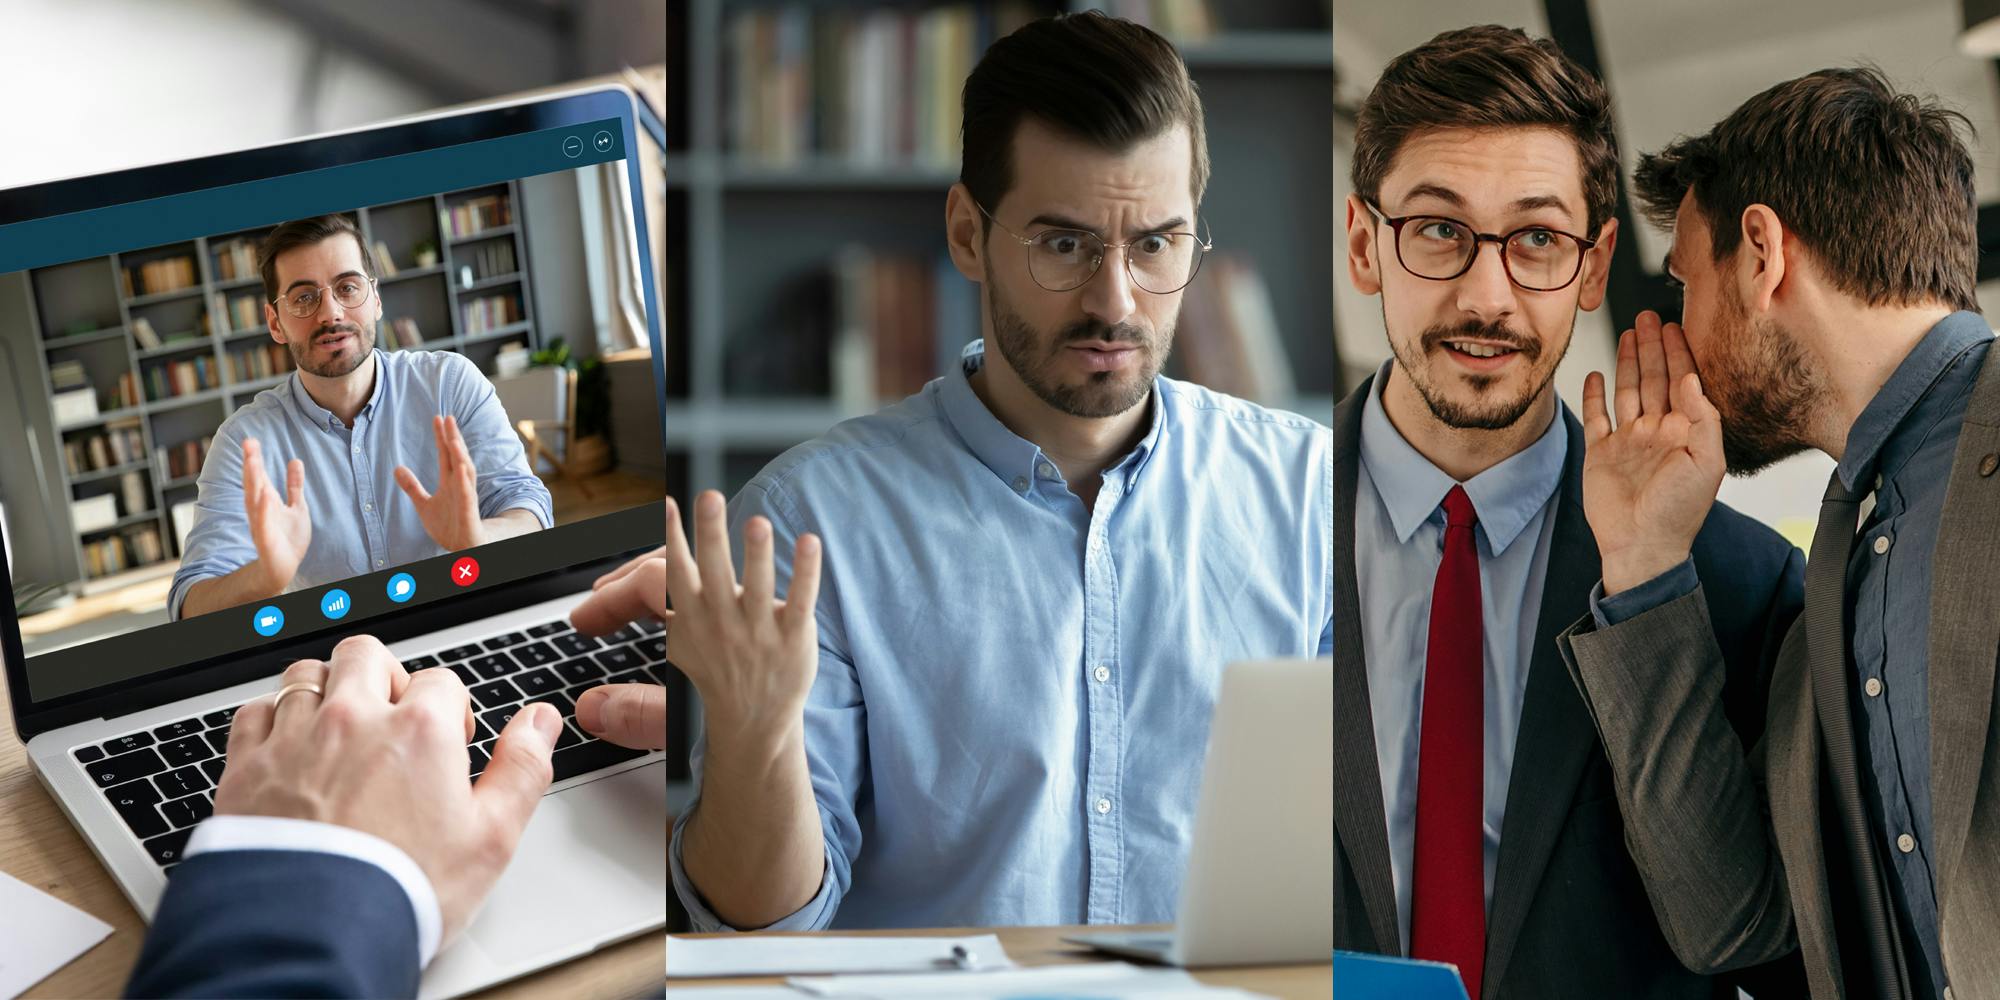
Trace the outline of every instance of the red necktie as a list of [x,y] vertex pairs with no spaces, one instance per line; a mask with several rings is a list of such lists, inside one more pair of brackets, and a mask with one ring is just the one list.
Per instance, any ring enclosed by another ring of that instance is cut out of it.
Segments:
[[1430,614],[1421,715],[1411,932],[1411,957],[1454,963],[1459,969],[1470,997],[1479,998],[1485,940],[1483,854],[1483,637],[1480,578],[1474,537],[1475,511],[1463,488],[1455,484],[1442,502],[1447,516],[1442,560],[1435,580]]

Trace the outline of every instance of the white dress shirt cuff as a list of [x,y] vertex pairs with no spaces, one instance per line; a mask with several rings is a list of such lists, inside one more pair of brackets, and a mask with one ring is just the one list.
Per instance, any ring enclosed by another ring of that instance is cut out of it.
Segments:
[[291,818],[231,814],[213,816],[198,825],[183,854],[184,859],[205,853],[232,850],[279,850],[312,851],[340,855],[376,865],[394,878],[404,890],[412,906],[418,933],[420,967],[428,966],[439,947],[442,927],[441,911],[433,886],[419,866],[402,849],[374,835],[334,824]]

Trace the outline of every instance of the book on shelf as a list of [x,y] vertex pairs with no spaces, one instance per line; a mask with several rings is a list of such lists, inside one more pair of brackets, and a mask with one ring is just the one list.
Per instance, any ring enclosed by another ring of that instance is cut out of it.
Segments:
[[132,372],[128,371],[119,374],[115,387],[108,397],[109,404],[108,409],[126,409],[139,405],[140,396],[137,378]]
[[1041,14],[1035,4],[1011,2],[960,3],[926,8],[827,8],[795,5],[739,11],[725,30],[728,145],[733,152],[764,163],[793,164],[810,155],[867,165],[914,163],[943,167],[958,162],[962,83],[988,45]]
[[131,332],[135,340],[142,349],[156,349],[163,345],[161,339],[146,317],[133,317],[130,326]]
[[938,376],[979,329],[976,288],[957,271],[947,256],[926,257],[888,254],[853,245],[839,252],[832,266],[834,333],[830,349],[834,402],[845,412],[868,412],[882,403],[907,397]]
[[260,275],[256,262],[257,242],[243,237],[234,237],[220,244],[211,244],[215,264],[217,281],[232,281],[249,279]]
[[423,336],[415,319],[408,317],[397,317],[388,322],[386,332],[383,338],[385,345],[393,349],[417,349],[423,346]]
[[173,445],[163,445],[155,449],[156,468],[168,479],[178,480],[199,474],[213,441],[213,434],[194,439],[186,440]]
[[75,476],[128,464],[139,461],[144,452],[142,432],[137,420],[114,423],[94,433],[69,437],[64,440],[65,461],[70,475]]
[[517,272],[512,241],[491,241],[478,246],[470,263],[460,268],[461,285],[468,286],[477,281]]
[[159,401],[180,396],[190,395],[219,387],[220,383],[219,372],[212,356],[195,358],[150,365],[146,369],[148,400]]
[[377,269],[381,277],[395,277],[399,272],[392,255],[386,242],[378,240],[373,244],[373,250],[376,260]]
[[180,256],[150,261],[134,267],[129,265],[121,270],[126,298],[177,291],[193,287],[199,283],[193,256]]
[[1230,395],[1264,404],[1289,405],[1296,392],[1295,374],[1280,334],[1269,289],[1255,267],[1247,259],[1224,253],[1213,254],[1184,294],[1176,337],[1176,357],[1187,380]]
[[49,370],[51,385],[56,392],[64,392],[75,389],[88,387],[90,383],[87,371],[80,360],[70,359],[50,364]]
[[500,294],[474,298],[461,303],[462,326],[465,334],[474,335],[503,327],[522,321],[524,316],[519,298],[513,294]]
[[230,295],[217,292],[212,311],[226,318],[230,332],[264,329],[265,325],[262,309],[263,302],[259,293]]
[[1218,32],[1220,24],[1213,0],[1102,0],[1102,6],[1107,13],[1145,26],[1178,43],[1205,41],[1211,38]]
[[447,205],[441,217],[441,226],[452,240],[473,237],[486,230],[512,224],[511,199],[505,194],[494,194],[467,199]]
[[128,516],[150,511],[153,506],[145,474],[139,471],[129,471],[119,476],[119,494],[124,512]]
[[162,561],[165,556],[157,525],[149,524],[82,545],[87,574],[91,578],[103,577]]
[[292,356],[284,346],[269,341],[233,350],[228,355],[229,376],[232,381],[238,383],[253,382],[289,373],[294,365]]

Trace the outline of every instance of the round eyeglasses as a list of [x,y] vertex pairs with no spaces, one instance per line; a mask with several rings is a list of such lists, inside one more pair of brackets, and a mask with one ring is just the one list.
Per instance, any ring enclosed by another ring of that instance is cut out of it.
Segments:
[[1083,230],[1060,228],[1045,229],[1032,236],[1023,236],[1000,223],[983,206],[978,206],[989,221],[1027,248],[1029,273],[1038,286],[1056,293],[1081,287],[1096,275],[1108,250],[1123,250],[1127,274],[1137,288],[1155,294],[1170,294],[1187,286],[1198,272],[1203,258],[1214,245],[1188,232],[1152,232],[1125,243],[1107,243],[1097,234]]
[[271,300],[273,305],[281,305],[294,318],[308,318],[316,314],[321,304],[321,295],[330,290],[334,301],[344,309],[355,309],[367,302],[376,279],[349,275],[337,279],[330,286],[302,287],[295,289],[278,299]]
[[1483,243],[1497,243],[1504,270],[1513,283],[1527,291],[1556,291],[1568,286],[1579,274],[1584,253],[1596,245],[1596,241],[1543,226],[1524,226],[1502,235],[1478,233],[1469,224],[1448,217],[1429,215],[1390,217],[1364,201],[1370,212],[1394,231],[1397,258],[1404,269],[1417,277],[1439,281],[1453,280],[1470,270]]

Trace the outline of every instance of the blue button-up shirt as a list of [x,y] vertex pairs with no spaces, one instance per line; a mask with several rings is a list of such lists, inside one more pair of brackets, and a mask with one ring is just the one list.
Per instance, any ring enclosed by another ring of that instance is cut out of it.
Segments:
[[[1902,933],[1916,995],[1935,996],[1945,983],[1939,940],[1930,779],[1928,640],[1931,571],[1945,494],[1964,411],[1993,335],[1982,315],[1961,310],[1939,321],[1903,360],[1853,424],[1836,471],[1844,486],[1857,493],[1874,492],[1875,505],[1864,521],[1848,562],[1845,584],[1850,645],[1857,691],[1853,696],[1861,784],[1892,883],[1891,901]],[[1690,561],[1646,584],[1596,603],[1599,624],[1616,623],[1694,591],[1697,580]]]
[[169,614],[177,620],[188,589],[198,581],[227,575],[257,559],[242,496],[242,440],[253,437],[261,443],[268,479],[283,494],[288,461],[301,458],[305,467],[305,494],[313,524],[312,542],[288,589],[305,589],[444,553],[425,530],[416,510],[394,480],[393,469],[407,465],[428,492],[437,490],[438,455],[431,418],[455,415],[476,470],[480,515],[489,518],[511,509],[532,511],[545,529],[553,524],[550,493],[528,465],[524,448],[487,377],[462,355],[439,351],[377,352],[374,390],[351,428],[311,398],[295,374],[230,415],[217,431],[199,477],[196,517],[169,595]]
[[[817,612],[821,658],[805,712],[806,751],[827,852],[820,892],[776,928],[1144,923],[1173,920],[1192,829],[1210,717],[1226,663],[1331,653],[1331,434],[1325,426],[1162,377],[1155,382],[1144,440],[1104,472],[1094,507],[1086,506],[1039,447],[1007,430],[976,396],[967,378],[985,359],[976,341],[953,370],[904,402],[844,424],[774,460],[731,501],[732,536],[756,513],[774,522],[780,579],[788,578],[792,539],[809,530],[824,538],[825,565]],[[668,857],[676,890],[699,930],[729,929],[707,908],[682,866],[683,815]]]
[[[1400,930],[1406,945],[1409,935],[1422,696],[1434,583],[1443,555],[1445,516],[1440,504],[1456,482],[1417,451],[1392,425],[1379,398],[1393,361],[1379,370],[1361,414],[1360,454],[1355,505],[1355,561],[1368,686]],[[1531,662],[1555,520],[1552,515],[1567,451],[1567,432],[1559,410],[1534,443],[1462,484],[1475,510],[1483,637],[1484,720],[1483,833],[1485,895],[1490,904],[1526,682]]]

